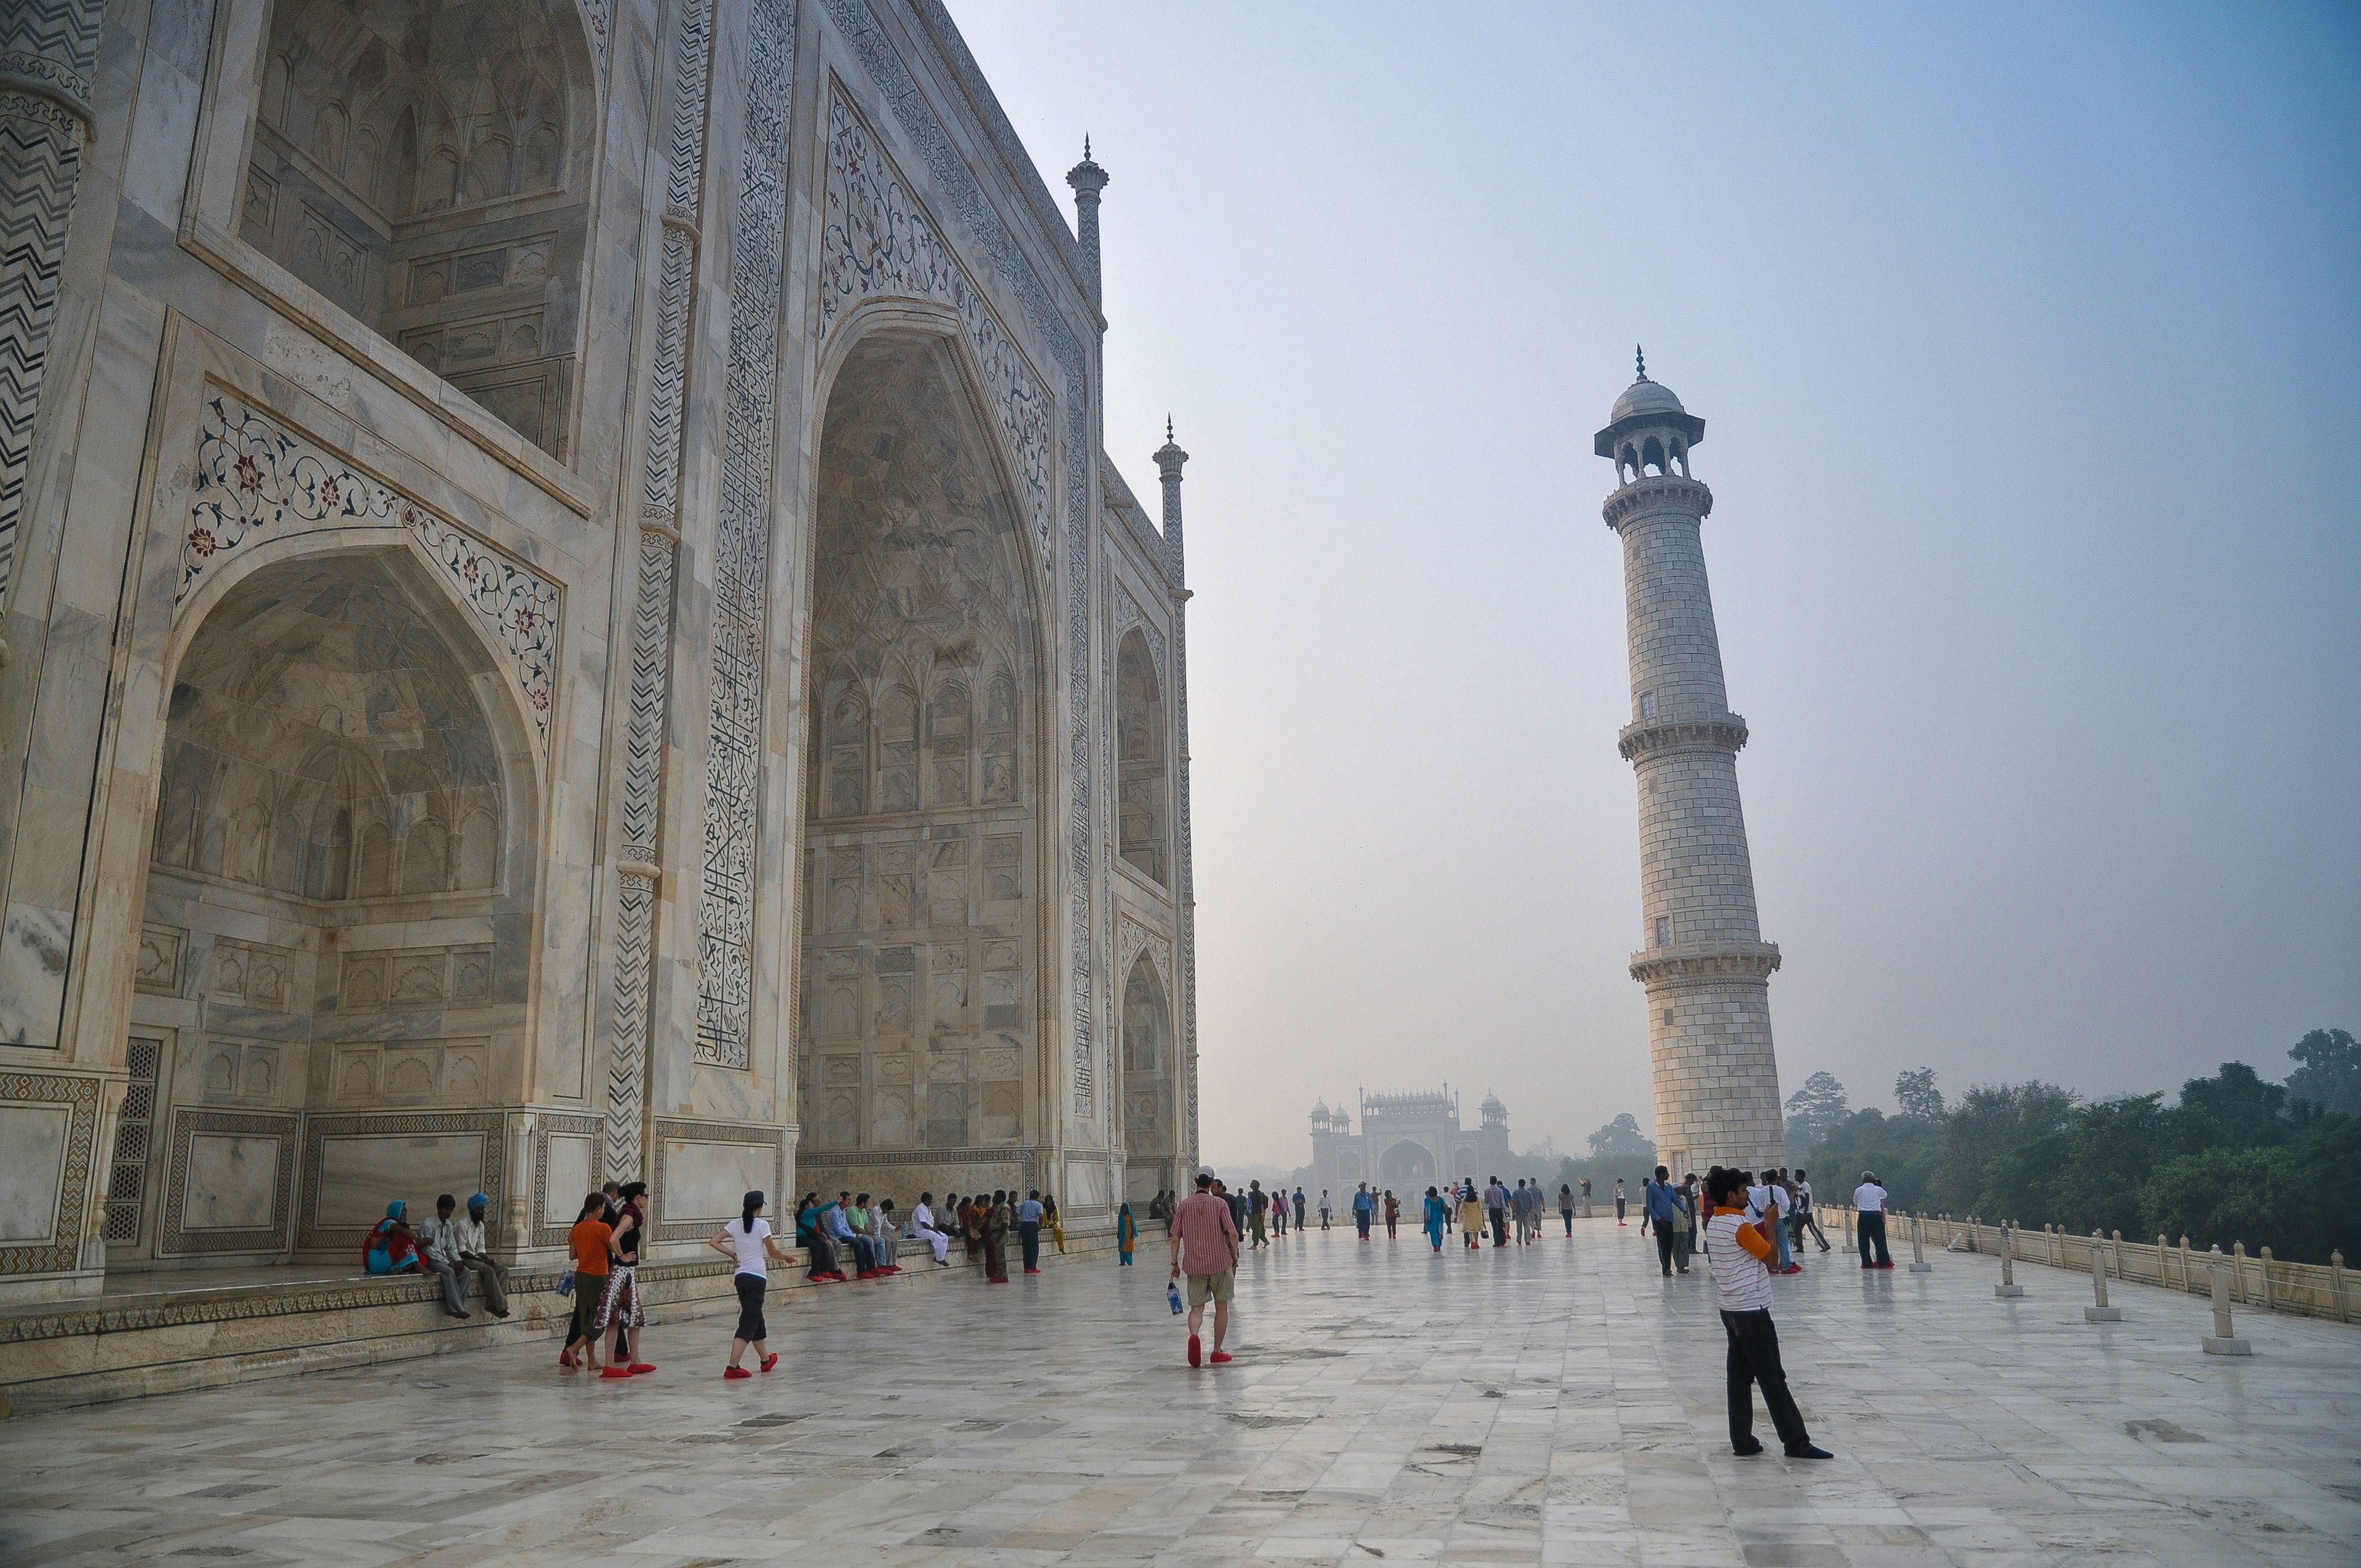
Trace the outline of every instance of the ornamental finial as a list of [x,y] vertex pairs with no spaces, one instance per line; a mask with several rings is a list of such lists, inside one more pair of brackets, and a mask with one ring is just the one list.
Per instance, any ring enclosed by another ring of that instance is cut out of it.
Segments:
[[1643,348],[1635,345],[1635,356],[1637,367],[1637,378],[1641,380],[1646,380]]
[[1086,132],[1084,160],[1086,162],[1091,160],[1091,138]]
[[1174,438],[1173,428],[1173,422],[1171,417],[1168,412],[1168,428],[1167,432],[1168,443],[1172,442]]

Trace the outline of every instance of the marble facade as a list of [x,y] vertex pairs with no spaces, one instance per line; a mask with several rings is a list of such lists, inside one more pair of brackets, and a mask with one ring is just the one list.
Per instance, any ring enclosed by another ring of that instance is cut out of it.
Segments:
[[13,12],[0,82],[0,203],[35,236],[0,278],[0,1302],[88,1294],[107,1272],[346,1256],[386,1201],[487,1191],[501,1246],[527,1255],[558,1245],[583,1186],[609,1174],[654,1181],[658,1241],[693,1245],[747,1188],[1043,1186],[1087,1234],[1125,1193],[1176,1185],[1196,1141],[1180,479],[1187,455],[1166,434],[1152,518],[1101,442],[1100,167],[1084,156],[1071,227],[935,0],[395,0],[362,10],[310,0],[141,0],[115,9],[46,0]]

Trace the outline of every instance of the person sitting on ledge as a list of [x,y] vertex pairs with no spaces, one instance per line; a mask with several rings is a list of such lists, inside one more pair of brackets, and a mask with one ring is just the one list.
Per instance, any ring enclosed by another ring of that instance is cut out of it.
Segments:
[[888,1274],[900,1273],[898,1262],[898,1243],[901,1238],[899,1227],[895,1215],[895,1203],[891,1198],[881,1198],[869,1211],[867,1232],[876,1251],[880,1271]]
[[867,1238],[860,1234],[851,1218],[851,1194],[841,1190],[836,1201],[824,1209],[820,1217],[821,1231],[834,1243],[851,1253],[855,1264],[854,1277],[866,1280],[876,1277],[873,1249]]
[[796,1220],[796,1241],[809,1250],[810,1263],[807,1279],[815,1283],[841,1281],[844,1277],[837,1263],[834,1245],[820,1227],[821,1208],[816,1193],[807,1193],[799,1205]]
[[911,1234],[928,1245],[939,1266],[949,1267],[948,1255],[950,1237],[939,1223],[933,1206],[933,1194],[928,1191],[922,1193],[911,1219]]
[[465,1307],[467,1271],[460,1259],[460,1243],[455,1220],[456,1199],[448,1193],[437,1197],[435,1216],[421,1226],[424,1265],[440,1281],[446,1316],[464,1320],[470,1316]]
[[459,1247],[459,1260],[464,1271],[472,1271],[480,1281],[487,1308],[495,1318],[505,1319],[510,1316],[506,1297],[506,1270],[489,1255],[487,1225],[489,1200],[488,1194],[479,1191],[468,1197],[464,1215],[454,1223]]
[[419,1262],[416,1247],[417,1234],[405,1223],[406,1203],[401,1200],[388,1203],[385,1218],[375,1224],[365,1238],[364,1263],[366,1271],[372,1275],[385,1275],[418,1269]]

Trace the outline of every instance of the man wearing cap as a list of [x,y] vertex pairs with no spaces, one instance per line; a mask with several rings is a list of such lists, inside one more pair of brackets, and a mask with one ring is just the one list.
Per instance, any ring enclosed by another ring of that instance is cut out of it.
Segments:
[[505,1269],[489,1255],[487,1234],[489,1195],[479,1191],[467,1198],[466,1216],[453,1224],[463,1292],[465,1273],[471,1270],[480,1282],[486,1305],[493,1317],[505,1320],[510,1314],[505,1291]]

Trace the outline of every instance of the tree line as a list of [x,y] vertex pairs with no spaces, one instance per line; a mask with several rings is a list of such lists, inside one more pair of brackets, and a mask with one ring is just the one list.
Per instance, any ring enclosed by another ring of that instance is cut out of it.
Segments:
[[2343,1028],[2311,1031],[2288,1053],[2299,1065],[2279,1086],[2242,1062],[2224,1063],[2214,1076],[2188,1080],[2169,1104],[2163,1091],[2089,1102],[2053,1083],[1976,1084],[1948,1103],[1930,1068],[1902,1072],[1895,1082],[1896,1113],[1850,1109],[1844,1086],[1829,1072],[1814,1073],[1785,1102],[1788,1162],[1810,1170],[1821,1201],[1843,1201],[1863,1170],[1873,1170],[1899,1209],[2109,1233],[2143,1240],[2187,1236],[2194,1248],[2268,1245],[2279,1259],[2324,1265],[2334,1249],[2361,1263],[2361,1218],[2336,1184],[2361,1158],[2361,1046]]

